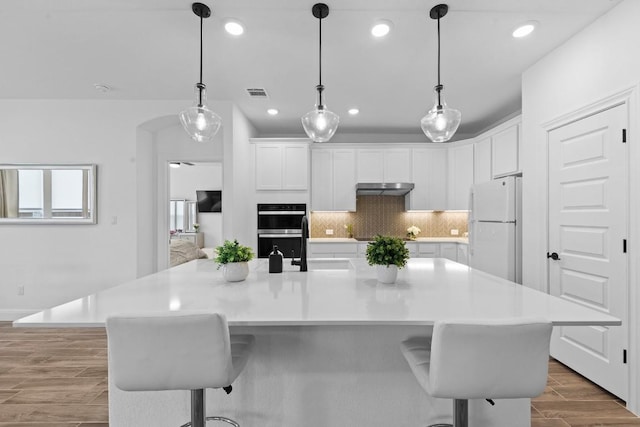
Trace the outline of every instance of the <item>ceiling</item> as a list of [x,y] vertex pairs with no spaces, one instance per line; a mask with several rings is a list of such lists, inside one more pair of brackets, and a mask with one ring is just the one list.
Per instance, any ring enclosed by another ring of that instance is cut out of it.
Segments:
[[[0,11],[0,99],[184,99],[188,106],[199,74],[199,19],[191,10],[191,0],[1,0]],[[399,0],[329,0],[330,14],[323,22],[323,75],[327,107],[341,116],[338,133],[392,133],[423,138],[418,121],[433,104],[433,87],[436,83],[436,22],[427,16],[437,1]],[[231,100],[243,111],[261,136],[304,136],[299,117],[314,107],[318,70],[318,21],[310,14],[314,1],[290,0],[204,0],[212,8],[212,17],[204,21],[204,80],[210,99]],[[447,103],[463,113],[457,138],[472,136],[520,110],[521,94],[520,73],[617,4],[621,0],[449,0],[449,14],[441,20],[442,48],[442,82]],[[385,18],[393,23],[392,31],[385,39],[374,39],[369,32],[373,22]],[[510,33],[519,24],[532,19],[541,23],[532,35],[515,40]],[[225,18],[237,18],[246,26],[243,36],[231,36],[222,29]],[[249,98],[246,88],[265,88],[268,99]],[[94,84],[106,84],[113,89],[105,94],[95,90]],[[281,112],[273,118],[265,111],[272,106]],[[346,111],[352,107],[360,108],[360,115],[350,116]]]

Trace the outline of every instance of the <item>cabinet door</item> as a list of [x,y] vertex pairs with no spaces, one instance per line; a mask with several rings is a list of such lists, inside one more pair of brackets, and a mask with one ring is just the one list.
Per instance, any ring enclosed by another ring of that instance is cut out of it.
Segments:
[[440,243],[418,243],[418,257],[425,258],[429,258],[440,257]]
[[384,182],[384,161],[383,150],[379,149],[357,149],[357,182],[363,183],[368,182]]
[[295,145],[286,145],[282,146],[283,167],[282,172],[282,190],[307,190],[308,186],[308,153],[309,147],[305,144],[299,144]]
[[450,149],[449,166],[449,198],[448,209],[453,210],[468,210],[468,200],[470,187],[473,183],[474,172],[473,167],[474,155],[474,146],[470,144],[454,147]]
[[474,154],[474,184],[490,181],[492,178],[491,159],[492,155],[491,150],[491,138],[486,138],[475,143]]
[[457,262],[461,263],[462,264],[468,265],[468,245],[462,243],[458,243],[460,244],[457,244]]
[[256,190],[282,190],[282,166],[283,168],[282,148],[280,145],[264,144],[256,145]]
[[333,187],[332,164],[332,154],[331,150],[316,150],[312,150],[311,159],[311,210],[320,211],[328,211],[333,209]]
[[447,148],[429,149],[426,166],[422,166],[426,169],[427,179],[427,210],[447,210],[448,189],[451,185],[448,180],[448,175],[447,170],[449,153]]
[[493,153],[493,176],[496,177],[513,174],[519,172],[519,126],[515,125],[497,134],[492,137]]
[[411,153],[410,149],[385,149],[383,157],[384,171],[383,176],[384,182],[410,182],[411,176]]
[[430,152],[434,150],[426,149],[413,149],[411,154],[412,172],[412,178],[410,182],[413,182],[415,186],[413,190],[406,196],[405,201],[407,210],[426,210],[430,209],[429,204],[429,167],[428,167]]
[[333,210],[340,211],[356,211],[356,184],[355,151],[351,149],[335,149],[333,152],[333,163],[332,167],[333,173],[332,191],[333,195]]
[[455,243],[441,243],[440,246],[440,255],[442,258],[446,258],[451,260],[453,261],[457,261],[457,244]]

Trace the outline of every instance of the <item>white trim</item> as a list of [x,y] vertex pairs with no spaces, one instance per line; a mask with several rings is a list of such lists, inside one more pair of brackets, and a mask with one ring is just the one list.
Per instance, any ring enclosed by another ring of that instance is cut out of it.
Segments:
[[638,144],[639,140],[633,137],[640,125],[640,83],[637,83],[629,95],[629,117],[627,133],[627,139],[629,159],[628,167],[629,173],[629,222],[628,227],[629,233],[628,237],[629,275],[629,347],[627,353],[629,368],[629,397],[627,401],[627,408],[635,414],[640,414],[640,311],[640,292],[637,286],[640,280],[640,250],[636,249],[640,240],[640,224],[638,220],[640,216],[640,170],[636,166],[640,160],[640,148]]

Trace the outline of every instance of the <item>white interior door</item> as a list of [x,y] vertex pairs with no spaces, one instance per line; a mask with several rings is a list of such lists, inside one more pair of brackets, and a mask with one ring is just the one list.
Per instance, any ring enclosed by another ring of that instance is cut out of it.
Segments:
[[549,252],[558,254],[559,260],[549,259],[549,281],[551,294],[622,319],[623,327],[555,327],[552,339],[551,354],[556,358],[625,401],[628,394],[628,366],[623,359],[628,340],[627,301],[628,287],[626,250],[628,177],[626,154],[628,145],[622,142],[622,134],[627,122],[626,105],[622,104],[549,132],[549,213]]

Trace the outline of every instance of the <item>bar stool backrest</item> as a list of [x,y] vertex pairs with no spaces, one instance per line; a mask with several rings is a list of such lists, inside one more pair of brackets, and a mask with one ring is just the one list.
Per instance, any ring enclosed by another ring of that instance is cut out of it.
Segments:
[[459,399],[476,399],[529,398],[537,396],[543,392],[547,380],[550,340],[552,326],[549,321],[542,319],[503,319],[483,322],[458,320],[435,322],[431,345],[429,382],[426,389],[431,396]]
[[114,384],[121,390],[130,391],[188,390],[226,387],[234,380],[228,324],[224,315],[213,313],[163,313],[155,315],[120,315],[109,317],[106,322],[110,370],[109,375],[113,377]]

